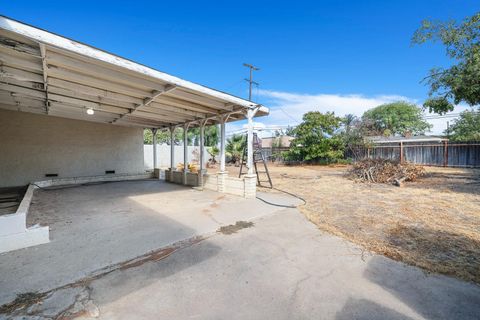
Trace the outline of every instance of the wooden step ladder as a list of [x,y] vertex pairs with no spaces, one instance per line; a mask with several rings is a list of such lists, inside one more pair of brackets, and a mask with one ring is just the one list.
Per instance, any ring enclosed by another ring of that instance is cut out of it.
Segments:
[[[257,185],[263,187],[273,188],[272,181],[268,169],[266,160],[262,152],[261,146],[261,142],[256,133],[253,133],[253,163],[255,171],[257,178]],[[239,177],[243,175],[247,174],[247,172],[244,173],[244,166],[246,169],[247,162],[247,158],[248,150],[247,146],[248,140],[248,136],[246,136],[244,141],[246,141],[242,156]],[[257,163],[263,163],[264,171],[259,171]],[[269,185],[265,185],[266,182]]]

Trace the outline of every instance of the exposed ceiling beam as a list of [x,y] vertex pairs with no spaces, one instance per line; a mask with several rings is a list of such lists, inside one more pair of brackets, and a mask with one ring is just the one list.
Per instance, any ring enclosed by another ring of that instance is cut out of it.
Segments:
[[76,54],[65,52],[52,52],[51,47],[48,47],[47,58],[49,64],[73,71],[91,75],[93,77],[136,87],[142,90],[155,90],[160,91],[165,85],[165,83],[156,82],[132,75],[100,65],[91,63],[93,60]]
[[45,107],[47,115],[49,112],[49,103],[50,105],[49,99],[48,88],[48,84],[47,77],[48,79],[47,70],[46,53],[46,49],[44,44],[43,43],[39,43],[41,56],[42,60],[43,75],[43,79],[45,95],[46,98],[45,103]]
[[10,67],[5,65],[0,65],[0,78],[6,82],[7,82],[12,79],[18,81],[23,81],[27,82],[27,81],[44,83],[43,82],[43,75],[15,68]]
[[112,123],[114,123],[121,119],[125,116],[129,114],[132,114],[139,108],[147,106],[151,103],[161,95],[167,93],[176,89],[176,86],[171,85],[167,85],[162,91],[157,91],[153,92],[150,96],[144,99],[143,103],[137,105],[129,111],[131,112],[121,116],[117,119],[113,120]]
[[100,99],[107,99],[114,100],[119,102],[123,102],[135,104],[140,104],[143,102],[142,98],[137,98],[132,96],[103,89],[101,89],[90,86],[51,77],[47,79],[50,87],[56,87],[65,89],[74,92],[99,98]]
[[33,98],[35,98],[43,100],[45,99],[45,92],[20,86],[9,84],[4,83],[0,83],[0,90],[3,90],[22,95]]
[[128,95],[139,98],[143,98],[149,95],[151,91],[149,90],[142,90],[126,85],[114,82],[93,77],[92,76],[83,74],[65,69],[56,66],[48,65],[48,73],[49,77],[52,77],[73,82],[105,90],[111,91]]
[[7,38],[3,36],[0,36],[0,47],[8,49],[14,50],[22,54],[26,54],[34,56],[39,57],[40,52],[39,52],[38,48],[11,38]]
[[0,61],[2,65],[6,65],[20,69],[25,70],[37,72],[42,72],[43,70],[42,66],[39,60],[38,61],[32,58],[27,59],[26,57],[22,57],[5,54],[0,54]]

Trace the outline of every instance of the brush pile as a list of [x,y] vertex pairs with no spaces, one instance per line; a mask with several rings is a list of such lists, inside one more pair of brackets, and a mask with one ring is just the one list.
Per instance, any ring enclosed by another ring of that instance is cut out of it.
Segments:
[[376,183],[390,183],[399,186],[401,186],[404,181],[414,181],[419,177],[425,175],[425,169],[421,166],[416,165],[409,163],[402,163],[396,161],[381,159],[365,159],[354,163],[354,164],[347,174],[350,178],[359,182]]

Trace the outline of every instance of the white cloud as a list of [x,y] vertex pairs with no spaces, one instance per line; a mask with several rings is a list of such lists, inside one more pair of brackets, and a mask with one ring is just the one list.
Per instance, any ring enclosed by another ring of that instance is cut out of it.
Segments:
[[[254,125],[256,130],[260,136],[271,136],[273,131],[268,128],[279,128],[289,126],[295,126],[301,122],[303,114],[310,111],[318,111],[323,112],[332,111],[339,116],[343,116],[346,114],[353,114],[359,117],[367,110],[382,104],[398,101],[407,101],[421,106],[418,100],[399,95],[380,95],[368,96],[360,94],[347,94],[343,95],[335,94],[304,94],[266,90],[259,90],[259,94],[262,98],[264,104],[270,108],[270,115],[262,118],[256,118]],[[454,117],[445,117],[430,119],[434,114],[425,114],[430,117],[427,121],[434,126],[428,134],[442,134],[447,127],[447,120],[452,124]],[[237,133],[246,128],[246,121],[240,121],[227,124],[227,134]],[[458,105],[451,114],[457,114],[463,110],[467,109],[467,105]]]
[[354,94],[347,95],[327,94],[302,94],[282,92],[266,90],[259,90],[259,94],[268,101],[267,105],[272,108],[268,117],[269,123],[288,124],[294,125],[301,121],[303,114],[309,111],[318,111],[322,112],[333,111],[336,115],[343,116],[350,113],[358,116],[362,115],[364,111],[382,104],[401,100],[415,103],[416,101],[403,96],[395,95],[381,95],[369,97],[364,95]]
[[[268,126],[275,126],[296,125],[301,122],[303,114],[309,111],[318,111],[322,112],[333,111],[336,115],[341,116],[348,114],[353,114],[360,117],[367,110],[382,104],[398,101],[405,101],[414,103],[421,107],[418,100],[399,95],[379,95],[369,96],[358,94],[348,94],[344,95],[334,94],[304,94],[274,91],[270,90],[259,90],[259,95],[263,97],[267,106],[270,107],[270,115],[261,120]],[[429,119],[426,121],[433,125],[429,134],[442,134],[447,127],[447,120],[451,125],[454,118],[442,117],[443,118]],[[466,105],[455,106],[455,110],[449,114],[460,112],[468,108]],[[432,115],[427,113],[426,115]]]

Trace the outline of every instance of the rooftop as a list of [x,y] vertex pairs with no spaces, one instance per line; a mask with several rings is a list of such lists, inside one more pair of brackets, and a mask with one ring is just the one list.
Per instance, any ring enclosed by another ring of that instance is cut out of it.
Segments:
[[266,107],[238,97],[182,79],[93,47],[23,23],[0,15],[0,108],[111,124],[155,128],[169,127],[187,123],[194,127],[205,121],[211,124],[219,121],[219,116],[228,116],[227,121],[244,120],[246,109],[258,109],[257,116],[267,115],[269,111]]

